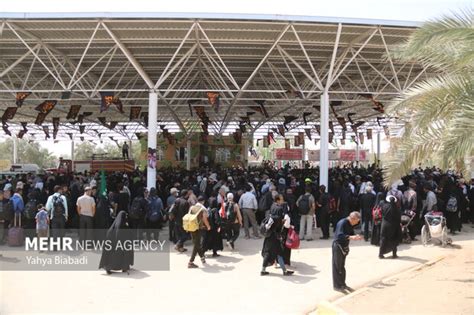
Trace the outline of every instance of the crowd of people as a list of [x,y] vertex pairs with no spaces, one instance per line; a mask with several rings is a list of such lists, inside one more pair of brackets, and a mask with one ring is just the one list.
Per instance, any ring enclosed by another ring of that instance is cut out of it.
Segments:
[[[40,236],[49,228],[51,236],[61,237],[69,229],[78,229],[80,239],[107,238],[106,229],[128,226],[138,239],[157,239],[165,224],[169,226],[169,240],[175,244],[174,249],[181,253],[186,251],[185,243],[191,238],[194,247],[188,263],[189,268],[199,267],[193,262],[198,254],[205,264],[205,251],[212,251],[212,257],[218,257],[225,244],[232,250],[237,247],[241,229],[245,238],[264,239],[262,251],[263,261],[261,275],[269,274],[265,268],[273,264],[279,264],[284,275],[291,275],[291,250],[284,246],[289,228],[297,232],[300,240],[313,241],[314,226],[321,229],[321,240],[334,236],[333,252],[336,256],[332,264],[341,278],[334,283],[335,288],[345,287],[341,269],[349,241],[360,237],[347,237],[353,234],[352,227],[361,222],[362,230],[360,238],[379,247],[379,259],[390,252],[397,258],[397,246],[401,240],[400,218],[403,212],[413,216],[408,232],[410,239],[415,240],[424,222],[423,215],[431,211],[444,212],[449,230],[453,234],[461,230],[463,224],[474,221],[474,178],[467,184],[460,174],[435,168],[418,168],[386,189],[383,182],[383,171],[374,165],[363,167],[348,165],[329,169],[329,186],[319,185],[319,169],[310,167],[299,169],[290,167],[276,168],[271,163],[253,168],[207,168],[190,171],[179,169],[158,170],[156,188],[147,189],[145,172],[137,170],[132,173],[111,173],[104,177],[106,190],[101,189],[101,174],[26,174],[1,178],[0,186],[4,194],[0,194],[0,219],[3,223],[0,241],[5,242],[7,229],[16,223],[15,216],[22,217],[21,225],[33,234],[36,229]],[[197,214],[200,224],[198,231],[189,233],[183,229],[183,217],[190,212]]]

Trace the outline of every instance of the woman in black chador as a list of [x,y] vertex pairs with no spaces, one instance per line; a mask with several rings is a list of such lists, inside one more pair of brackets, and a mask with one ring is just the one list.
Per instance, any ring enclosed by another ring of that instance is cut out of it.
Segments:
[[212,257],[216,257],[221,256],[217,252],[223,250],[223,243],[221,231],[221,218],[219,215],[217,208],[212,208],[209,212],[209,216],[208,220],[212,230],[207,231],[204,239],[205,249],[206,251],[211,250],[213,251]]
[[382,215],[381,236],[380,243],[379,258],[383,259],[385,254],[392,252],[392,258],[397,258],[397,247],[400,242],[401,238],[401,212],[396,203],[397,201],[396,197],[389,195],[386,199],[387,202],[382,206]]
[[[374,245],[379,246],[380,244],[380,237],[382,220],[377,215],[376,214],[374,218],[374,210],[373,208],[372,210],[372,214],[373,226],[371,238],[371,244]],[[383,206],[385,202],[385,193],[381,192],[377,193],[374,209],[375,207],[382,209]]]
[[122,270],[122,272],[129,272],[130,266],[134,264],[134,254],[133,249],[127,250],[127,240],[132,240],[132,234],[127,221],[127,215],[125,211],[120,211],[112,225],[107,232],[106,239],[111,248],[104,247],[101,258],[99,269],[102,268],[106,270],[107,274],[111,274],[113,270]]

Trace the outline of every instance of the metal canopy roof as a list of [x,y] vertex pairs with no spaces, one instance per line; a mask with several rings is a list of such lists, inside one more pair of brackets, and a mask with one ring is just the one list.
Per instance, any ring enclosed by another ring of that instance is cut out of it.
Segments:
[[[283,123],[283,116],[297,115],[297,120],[290,124],[293,133],[310,127],[317,137],[315,126],[319,120],[320,94],[328,88],[330,101],[341,101],[342,105],[334,106],[335,113],[346,118],[348,113],[357,113],[351,118],[355,121],[367,121],[359,130],[369,127],[379,128],[375,118],[383,115],[372,108],[372,101],[358,94],[371,93],[377,101],[386,104],[421,79],[433,75],[419,64],[396,62],[387,53],[392,46],[402,43],[413,31],[415,27],[387,26],[376,24],[352,24],[311,22],[222,19],[131,19],[101,19],[97,18],[77,19],[54,18],[22,19],[15,17],[0,21],[0,108],[15,106],[15,92],[24,91],[32,92],[9,125],[12,132],[19,132],[21,122],[29,122],[28,129],[43,138],[41,126],[33,126],[37,112],[33,109],[47,98],[59,101],[44,123],[50,125],[53,117],[60,117],[60,129],[57,139],[69,139],[66,132],[97,141],[97,133],[117,139],[134,138],[135,132],[147,130],[142,121],[129,122],[130,106],[142,106],[142,113],[147,111],[149,90],[156,90],[159,94],[158,121],[173,133],[180,130],[187,132],[200,131],[200,121],[195,112],[190,113],[189,102],[204,106],[210,119],[209,132],[227,134],[235,131],[241,118],[253,111],[248,108],[256,105],[255,100],[264,100],[269,119],[257,112],[250,116],[252,130],[256,136],[266,134],[269,129]],[[121,114],[113,107],[100,114],[100,91],[113,91],[122,101],[125,113]],[[79,135],[79,125],[67,121],[66,116],[71,105],[82,105],[81,111],[94,113],[84,119],[85,131],[83,135]],[[209,103],[206,95],[208,91],[219,92],[221,99],[220,109],[216,113]],[[113,131],[97,123],[97,116],[120,123]],[[334,124],[337,138],[341,130],[333,111],[329,115]],[[396,127],[402,125],[393,119],[385,119],[384,123]],[[305,127],[301,115],[305,112],[312,112]],[[63,91],[72,91],[70,99],[60,100]],[[352,132],[348,123],[348,136]]]

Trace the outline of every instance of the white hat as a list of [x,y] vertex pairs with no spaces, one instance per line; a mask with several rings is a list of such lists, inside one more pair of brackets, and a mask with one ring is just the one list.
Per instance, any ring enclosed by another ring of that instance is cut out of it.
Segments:
[[8,183],[6,185],[5,183],[4,190],[5,191],[11,190],[12,186],[12,184]]
[[396,197],[392,195],[388,195],[386,198],[386,201],[390,203],[393,198],[394,203],[395,202],[397,202],[397,198]]
[[233,193],[228,193],[227,196],[228,201],[229,200],[233,200],[234,198],[234,197]]

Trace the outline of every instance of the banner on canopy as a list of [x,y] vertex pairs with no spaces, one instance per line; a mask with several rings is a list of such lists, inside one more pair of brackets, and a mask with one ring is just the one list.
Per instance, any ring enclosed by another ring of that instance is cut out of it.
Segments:
[[[320,150],[308,150],[308,160],[311,161],[319,161],[320,159]],[[328,151],[328,159],[331,160],[339,160],[339,150],[335,149],[331,149],[329,150]]]
[[275,159],[280,160],[302,160],[303,156],[303,150],[301,149],[275,149]]

